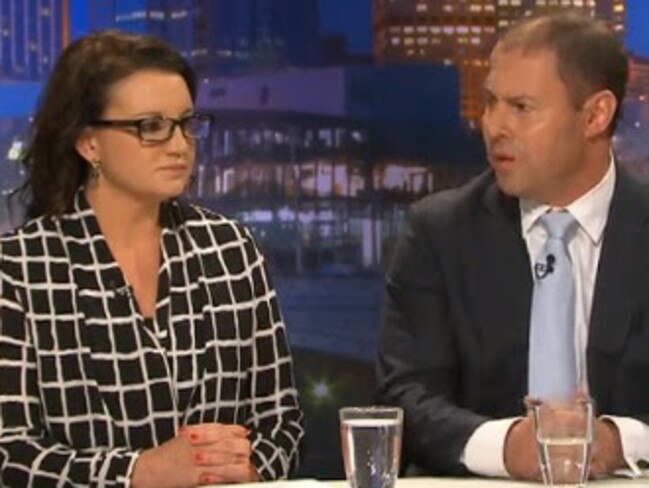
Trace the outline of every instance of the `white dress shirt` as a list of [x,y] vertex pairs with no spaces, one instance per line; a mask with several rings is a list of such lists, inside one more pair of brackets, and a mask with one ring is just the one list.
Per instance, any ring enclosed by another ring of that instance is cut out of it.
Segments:
[[[604,178],[592,189],[565,208],[579,223],[578,230],[568,246],[572,261],[575,283],[576,302],[575,313],[575,342],[578,379],[584,391],[588,390],[586,359],[586,349],[594,289],[603,236],[615,184],[615,165],[612,159]],[[508,476],[504,463],[504,442],[509,429],[518,418],[507,418],[486,422],[476,429],[466,444],[461,461],[472,472],[480,475],[503,477]],[[620,431],[624,457],[629,467],[626,474],[639,477],[643,474],[637,465],[640,460],[649,461],[649,426],[633,418],[609,416]],[[532,269],[547,239],[547,234],[538,217],[551,210],[550,206],[520,199],[521,226],[522,234],[526,243]]]

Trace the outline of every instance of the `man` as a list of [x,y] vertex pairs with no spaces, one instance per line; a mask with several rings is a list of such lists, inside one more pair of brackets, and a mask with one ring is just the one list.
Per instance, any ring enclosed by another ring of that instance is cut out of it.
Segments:
[[383,402],[401,405],[405,411],[404,455],[423,472],[443,474],[467,473],[528,479],[540,479],[532,422],[525,414],[523,400],[528,393],[528,369],[534,265],[548,233],[538,220],[549,211],[569,212],[579,225],[568,245],[577,290],[574,311],[576,368],[598,412],[591,476],[603,475],[625,467],[639,474],[638,464],[649,459],[649,235],[649,196],[639,184],[632,181],[612,157],[611,138],[617,122],[627,80],[627,60],[616,38],[601,25],[590,19],[564,14],[524,20],[509,31],[494,47],[487,81],[483,133],[491,169],[462,188],[429,196],[414,206],[410,223],[396,250],[388,275],[384,320],[379,339],[379,396]]

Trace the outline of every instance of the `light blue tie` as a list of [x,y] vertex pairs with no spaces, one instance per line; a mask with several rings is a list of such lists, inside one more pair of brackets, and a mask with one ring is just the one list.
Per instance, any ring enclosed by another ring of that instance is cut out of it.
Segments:
[[567,245],[577,229],[577,222],[570,212],[548,212],[539,219],[548,234],[548,238],[534,265],[534,287],[531,310],[529,354],[529,395],[535,398],[567,400],[573,397],[577,390],[577,381],[574,322],[575,322],[575,287],[571,261]]

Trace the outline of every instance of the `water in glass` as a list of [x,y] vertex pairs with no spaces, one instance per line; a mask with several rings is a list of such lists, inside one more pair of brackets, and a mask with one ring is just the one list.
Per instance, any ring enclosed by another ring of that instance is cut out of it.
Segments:
[[572,487],[581,487],[585,486],[588,474],[591,444],[590,439],[582,437],[539,439],[539,452],[544,478],[548,480],[546,484],[551,486]]
[[585,487],[588,478],[593,436],[593,409],[592,402],[586,399],[582,399],[571,402],[555,404],[548,402],[538,402],[531,407],[534,418],[539,457],[543,478],[546,486],[557,487]]
[[341,419],[341,434],[344,460],[346,475],[352,488],[393,488],[398,474],[401,445],[401,419],[376,418]]

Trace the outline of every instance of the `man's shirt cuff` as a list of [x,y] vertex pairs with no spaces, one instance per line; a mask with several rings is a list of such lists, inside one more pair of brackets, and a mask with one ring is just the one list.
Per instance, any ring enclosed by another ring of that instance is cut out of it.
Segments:
[[468,470],[475,474],[490,477],[509,477],[504,462],[504,447],[505,439],[510,428],[519,419],[519,417],[510,418],[488,421],[480,425],[473,433],[469,439],[462,454],[461,461]]
[[632,477],[649,477],[649,426],[638,420],[629,417],[603,416],[615,424],[619,431],[623,455],[629,469],[619,470],[614,474]]

